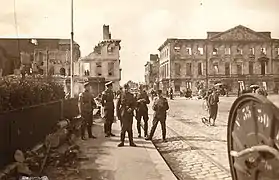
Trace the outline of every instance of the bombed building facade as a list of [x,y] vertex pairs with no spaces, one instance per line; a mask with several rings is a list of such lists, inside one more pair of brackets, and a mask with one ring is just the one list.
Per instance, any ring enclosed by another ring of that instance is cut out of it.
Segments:
[[159,76],[160,88],[165,91],[172,86],[175,92],[182,91],[189,87],[193,91],[197,91],[197,86],[201,84],[212,86],[216,83],[223,83],[229,86],[229,89],[234,92],[238,90],[239,82],[245,86],[253,84],[257,84],[264,87],[269,91],[273,91],[274,88],[279,86],[279,39],[273,39],[270,32],[257,32],[241,25],[223,32],[207,32],[207,39],[167,39],[159,48],[160,54],[159,65]]

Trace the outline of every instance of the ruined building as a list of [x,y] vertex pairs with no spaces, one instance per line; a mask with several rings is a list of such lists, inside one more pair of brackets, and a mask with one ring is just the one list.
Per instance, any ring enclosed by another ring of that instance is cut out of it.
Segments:
[[159,78],[159,58],[158,54],[150,54],[150,59],[145,65],[145,83],[149,89],[153,88],[154,90],[158,89],[159,81],[158,76]]
[[275,87],[279,85],[279,39],[273,39],[270,32],[257,32],[241,25],[240,25],[223,32],[207,32],[207,39],[168,39],[159,47],[160,55],[159,79],[161,88],[165,91],[171,86],[177,92],[182,91],[187,88],[189,88],[195,91],[198,84],[204,83],[210,87],[217,83],[222,83],[227,84],[232,91],[237,91],[239,82],[240,82],[246,85],[257,84],[266,87],[268,91],[272,91]]
[[119,83],[121,79],[120,56],[120,48],[121,50],[120,44],[121,40],[113,39],[111,38],[111,34],[109,30],[109,26],[104,24],[103,29],[103,40],[97,44],[94,48],[93,52],[88,55],[89,56],[84,57],[79,60],[80,76],[95,77],[105,78],[106,81],[113,81],[113,89],[116,90],[120,87]]

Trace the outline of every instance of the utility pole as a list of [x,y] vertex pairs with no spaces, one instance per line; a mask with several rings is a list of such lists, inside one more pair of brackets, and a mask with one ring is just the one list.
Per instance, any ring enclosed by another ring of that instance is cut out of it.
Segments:
[[47,47],[46,52],[46,76],[48,76],[49,62],[49,51]]
[[71,56],[70,61],[71,59],[70,67],[71,65],[70,71],[71,69],[71,98],[73,98],[74,97],[73,88],[74,87],[73,82],[74,84],[73,79],[73,73],[74,75],[73,68],[73,49],[74,35],[73,28],[74,30],[73,23],[73,0],[71,0],[71,41],[70,46]]
[[208,89],[208,52],[207,45],[208,47],[208,43],[207,40],[205,44],[205,48],[206,62],[206,89]]

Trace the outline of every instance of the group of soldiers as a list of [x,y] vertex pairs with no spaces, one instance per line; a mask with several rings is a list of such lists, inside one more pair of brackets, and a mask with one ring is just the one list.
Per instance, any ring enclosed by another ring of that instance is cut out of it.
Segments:
[[[144,124],[144,136],[146,140],[152,140],[155,131],[158,123],[161,122],[163,141],[166,141],[166,113],[169,108],[167,99],[163,97],[161,89],[156,94],[158,95],[154,102],[152,107],[154,111],[153,120],[153,124],[150,132],[148,135],[148,122],[149,118],[148,113],[148,109],[147,105],[150,104],[150,101],[147,93],[144,89],[142,85],[139,88],[139,92],[136,94],[131,93],[129,85],[127,84],[124,85],[124,89],[121,89],[117,94],[116,106],[114,103],[115,95],[112,89],[112,82],[109,82],[105,84],[107,89],[102,93],[101,100],[101,104],[104,110],[104,131],[105,137],[116,136],[112,132],[112,125],[116,117],[120,122],[121,127],[120,140],[118,147],[124,146],[125,134],[128,133],[128,135],[130,146],[136,146],[133,140],[133,118],[137,119],[137,124],[138,138],[142,137],[141,130],[141,121],[143,118]],[[79,96],[79,110],[82,118],[81,137],[85,141],[85,130],[87,126],[88,138],[96,138],[92,133],[93,114],[93,110],[96,106],[93,96],[90,92],[90,87],[89,83],[84,83],[84,91]]]

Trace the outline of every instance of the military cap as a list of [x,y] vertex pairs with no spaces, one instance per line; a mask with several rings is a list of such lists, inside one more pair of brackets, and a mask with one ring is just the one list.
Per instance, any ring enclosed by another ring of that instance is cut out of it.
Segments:
[[111,81],[108,82],[104,85],[107,86],[112,85],[113,82]]
[[125,90],[127,88],[129,88],[129,84],[127,83],[125,84],[124,85]]
[[84,87],[88,86],[90,83],[89,82],[85,82],[84,85]]

